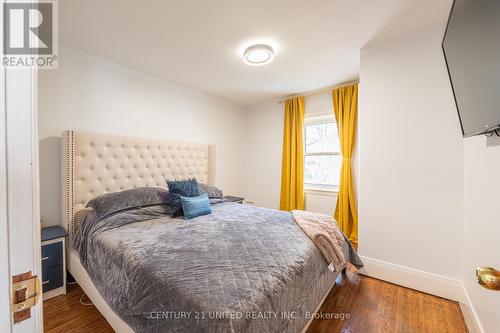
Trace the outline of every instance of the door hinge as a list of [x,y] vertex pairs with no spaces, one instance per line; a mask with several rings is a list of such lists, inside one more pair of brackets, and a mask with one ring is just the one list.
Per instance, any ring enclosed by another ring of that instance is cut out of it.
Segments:
[[37,304],[41,293],[40,280],[37,276],[33,276],[31,272],[20,274],[12,277],[11,300],[12,300],[11,309],[13,315],[14,323],[18,323],[31,317],[31,308]]

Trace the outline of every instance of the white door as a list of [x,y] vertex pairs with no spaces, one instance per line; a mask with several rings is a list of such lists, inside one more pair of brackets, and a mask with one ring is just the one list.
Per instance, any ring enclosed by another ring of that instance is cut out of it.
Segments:
[[[5,70],[0,67],[0,250],[0,332],[11,333],[32,333],[43,332],[42,315],[42,304],[41,297],[36,305],[31,308],[29,318],[14,324],[11,303],[12,299],[11,294],[12,277],[20,274],[29,272],[41,278],[40,245],[39,201],[38,178],[38,153],[36,100],[36,70],[26,69],[13,69]],[[3,18],[3,1],[0,1],[0,17]],[[4,35],[4,21],[0,26],[0,36]]]

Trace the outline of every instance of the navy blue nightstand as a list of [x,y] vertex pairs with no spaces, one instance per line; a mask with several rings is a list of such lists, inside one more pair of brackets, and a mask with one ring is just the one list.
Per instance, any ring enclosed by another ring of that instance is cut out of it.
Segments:
[[65,253],[65,239],[67,232],[60,226],[52,226],[41,229],[42,252],[42,281],[43,299],[45,300],[62,294],[66,294],[66,276]]

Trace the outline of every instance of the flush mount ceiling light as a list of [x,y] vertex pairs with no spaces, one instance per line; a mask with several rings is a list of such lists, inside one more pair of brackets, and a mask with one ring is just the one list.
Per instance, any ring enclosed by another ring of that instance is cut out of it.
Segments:
[[268,45],[264,44],[257,44],[249,47],[245,49],[243,57],[245,62],[250,65],[262,65],[271,62],[274,56],[274,52],[272,47]]

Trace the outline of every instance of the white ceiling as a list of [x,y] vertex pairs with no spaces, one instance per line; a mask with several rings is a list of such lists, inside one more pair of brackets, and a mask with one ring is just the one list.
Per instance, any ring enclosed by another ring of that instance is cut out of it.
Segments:
[[[394,35],[394,28],[388,29],[390,22],[401,21],[401,13],[412,15],[415,3],[436,4],[437,0],[263,0],[150,0],[146,1],[130,0],[60,0],[59,5],[59,34],[63,44],[211,95],[244,106],[250,106],[269,99],[322,88],[357,78],[359,71],[359,49],[374,39],[383,39],[385,34]],[[264,66],[247,66],[241,58],[242,49],[250,43],[271,43],[275,50],[276,56],[273,62]],[[429,11],[423,10],[417,18],[413,18],[418,24],[429,19]]]

